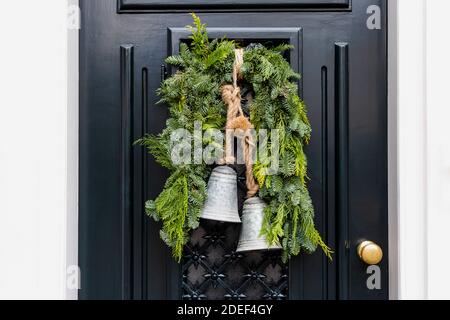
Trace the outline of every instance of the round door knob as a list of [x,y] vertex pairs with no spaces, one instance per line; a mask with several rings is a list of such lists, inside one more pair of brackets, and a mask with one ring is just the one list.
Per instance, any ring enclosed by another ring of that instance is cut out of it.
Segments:
[[358,255],[362,261],[369,265],[375,265],[379,264],[382,260],[383,254],[382,249],[375,243],[371,241],[364,241],[357,247],[357,251]]

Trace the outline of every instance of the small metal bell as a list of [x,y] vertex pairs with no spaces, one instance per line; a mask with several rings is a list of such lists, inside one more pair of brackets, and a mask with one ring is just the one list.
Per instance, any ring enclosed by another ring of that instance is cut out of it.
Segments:
[[244,204],[242,219],[242,226],[239,243],[236,252],[254,251],[261,250],[269,250],[282,249],[281,245],[275,245],[271,246],[269,245],[265,236],[261,236],[261,231],[263,223],[265,203],[258,197],[247,199]]
[[237,223],[241,223],[241,220],[239,216],[237,192],[237,174],[233,169],[227,166],[221,166],[214,169],[209,180],[207,190],[207,198],[201,216],[202,219],[212,220],[224,222]]

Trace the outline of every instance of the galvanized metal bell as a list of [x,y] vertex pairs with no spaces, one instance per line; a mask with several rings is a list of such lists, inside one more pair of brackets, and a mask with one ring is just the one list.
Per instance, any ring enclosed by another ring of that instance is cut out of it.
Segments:
[[237,190],[237,174],[233,169],[227,166],[221,166],[214,169],[209,180],[207,190],[207,198],[200,218],[211,220],[234,223],[241,223],[241,220],[239,216]]
[[258,197],[247,199],[244,204],[242,219],[242,227],[240,235],[240,238],[236,252],[254,251],[263,250],[273,250],[282,249],[281,245],[274,245],[270,246],[265,236],[261,236],[261,231],[263,223],[265,203]]

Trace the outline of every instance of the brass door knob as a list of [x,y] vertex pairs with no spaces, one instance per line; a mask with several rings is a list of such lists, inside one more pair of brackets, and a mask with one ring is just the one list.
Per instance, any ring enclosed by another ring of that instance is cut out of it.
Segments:
[[383,256],[383,252],[381,248],[375,243],[371,241],[364,241],[357,247],[357,251],[358,255],[362,261],[369,265],[375,265],[379,264],[382,260]]

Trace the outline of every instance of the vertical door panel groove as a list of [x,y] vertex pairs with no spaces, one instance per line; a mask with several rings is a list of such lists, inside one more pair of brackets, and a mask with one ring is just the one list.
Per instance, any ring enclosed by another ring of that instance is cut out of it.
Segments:
[[[147,278],[148,270],[148,240],[147,236],[148,230],[148,224],[146,212],[145,207],[145,202],[148,196],[148,162],[147,151],[143,149],[142,154],[142,226],[142,265],[141,269],[142,275],[142,298],[147,300],[148,292],[148,276]],[[148,125],[147,121],[148,113],[148,94],[149,96],[148,87],[148,69],[144,68],[142,71],[142,127],[141,137],[148,133]]]
[[[322,191],[322,212],[323,218],[322,230],[324,241],[329,245],[328,228],[329,224],[328,197],[328,129],[328,69],[324,66],[321,70],[321,88],[322,120],[321,118],[322,126]],[[323,267],[322,272],[322,298],[326,301],[328,298],[328,286],[329,278],[328,280],[329,260],[324,254],[322,260]]]

